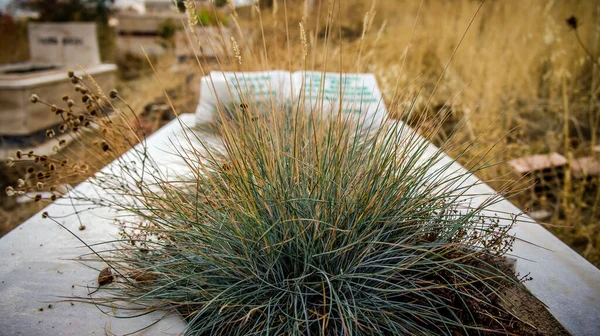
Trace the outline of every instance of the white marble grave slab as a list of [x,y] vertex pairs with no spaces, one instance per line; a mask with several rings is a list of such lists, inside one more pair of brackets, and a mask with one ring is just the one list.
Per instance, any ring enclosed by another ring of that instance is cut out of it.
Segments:
[[[81,295],[86,293],[84,286],[95,283],[98,272],[69,259],[87,252],[75,238],[38,214],[27,221],[0,240],[0,329],[7,334],[37,335],[56,334],[62,335],[105,334],[104,328],[115,334],[120,335],[146,326],[159,316],[155,314],[135,319],[116,319],[104,314],[93,306],[78,304],[71,306],[67,303],[53,303],[53,308],[39,312],[38,308],[45,307],[59,296]],[[574,335],[597,335],[600,328],[600,271],[541,226],[526,216],[513,228],[518,239],[514,246],[514,254],[518,259],[515,270],[523,275],[531,272],[533,280],[525,285],[547,306],[552,314]],[[147,140],[150,154],[160,162],[162,171],[183,172],[183,167],[173,154],[172,144],[185,143],[180,123],[176,119]],[[118,230],[111,222],[112,214],[99,211],[81,218],[88,228],[78,233],[89,243],[104,241],[111,238]],[[147,335],[163,335],[176,334],[184,328],[184,324],[176,314],[143,332]],[[473,176],[461,182],[466,185],[475,184],[467,194],[484,196],[471,197],[471,205],[475,206],[495,191]],[[449,164],[452,168],[438,178],[447,180],[454,172],[459,174],[465,169],[446,156],[431,171]],[[505,217],[509,214],[517,214],[521,211],[505,199],[493,206],[493,210]],[[44,209],[54,215],[72,212],[72,208],[61,206],[57,202]],[[64,225],[75,231],[79,224],[74,217],[63,218]],[[182,115],[180,121],[189,125],[194,123],[195,115]],[[437,152],[436,146],[429,145],[423,160]],[[82,192],[92,192],[91,186],[86,182],[76,188]]]

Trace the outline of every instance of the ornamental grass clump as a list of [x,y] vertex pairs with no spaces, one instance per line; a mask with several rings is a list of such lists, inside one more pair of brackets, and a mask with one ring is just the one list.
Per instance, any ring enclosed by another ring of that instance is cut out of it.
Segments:
[[[403,120],[386,120],[380,125],[370,124],[365,111],[350,116],[340,109],[330,109],[322,87],[311,107],[303,96],[284,102],[272,95],[260,103],[249,93],[240,92],[241,104],[215,105],[217,133],[201,134],[182,124],[182,136],[171,140],[173,158],[180,163],[177,173],[163,169],[160,158],[151,156],[147,141],[140,138],[135,147],[89,179],[95,193],[94,197],[74,189],[69,196],[87,207],[108,207],[114,209],[121,234],[115,240],[89,246],[95,258],[107,264],[97,281],[102,295],[77,299],[99,305],[132,309],[137,315],[157,310],[175,311],[187,321],[187,335],[440,335],[506,333],[521,330],[511,300],[504,294],[506,288],[524,288],[506,261],[515,238],[509,232],[516,218],[492,212],[492,206],[503,198],[500,194],[481,195],[473,174],[489,164],[483,161],[465,170],[445,156],[449,141],[436,148],[403,121],[416,119],[409,100],[398,94],[386,112]],[[306,71],[308,48],[305,29],[301,23],[300,44],[287,50],[300,50],[301,70]],[[125,116],[129,108],[116,92],[109,94],[114,115]],[[229,61],[241,70],[248,65],[248,53],[238,47]],[[118,139],[99,140],[96,148],[111,155]],[[256,63],[269,70],[276,62],[255,52]],[[214,96],[233,94],[237,90],[231,86],[227,92],[213,92]],[[60,219],[46,212],[42,215],[62,226]],[[325,46],[323,73],[327,68],[328,36]],[[422,122],[429,130],[442,127]],[[328,26],[334,14],[331,6]],[[94,91],[86,99],[95,100]],[[196,58],[204,76],[200,58]]]
[[236,119],[223,118],[219,124],[222,142],[214,146],[204,142],[201,136],[186,131],[191,148],[180,148],[177,155],[189,170],[177,177],[165,178],[150,157],[141,169],[124,168],[129,177],[103,184],[124,199],[111,205],[136,216],[134,220],[122,220],[121,240],[110,242],[109,252],[98,254],[113,269],[117,284],[102,297],[91,300],[98,304],[133,303],[147,308],[175,310],[188,321],[186,335],[390,335],[476,333],[488,330],[505,331],[504,325],[514,320],[509,300],[503,299],[502,288],[521,285],[503,259],[515,238],[508,233],[513,221],[503,220],[485,210],[500,197],[488,197],[481,205],[473,206],[468,195],[470,171],[456,172],[454,165],[441,162],[443,151],[434,148],[401,122],[391,123],[366,136],[362,124],[334,111],[325,119],[319,110],[308,111],[299,104],[280,106],[274,103],[264,105],[250,104],[235,109]]

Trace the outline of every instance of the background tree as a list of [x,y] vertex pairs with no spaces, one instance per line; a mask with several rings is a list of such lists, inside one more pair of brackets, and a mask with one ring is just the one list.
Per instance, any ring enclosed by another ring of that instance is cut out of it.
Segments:
[[40,21],[51,22],[82,21],[95,21],[100,23],[107,24],[112,5],[115,0],[16,0],[18,8],[34,11],[38,13]]

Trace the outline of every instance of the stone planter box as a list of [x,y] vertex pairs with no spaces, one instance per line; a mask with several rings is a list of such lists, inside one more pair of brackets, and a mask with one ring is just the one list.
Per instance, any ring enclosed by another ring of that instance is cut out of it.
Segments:
[[[61,122],[61,118],[51,113],[48,107],[42,104],[33,104],[29,102],[30,95],[35,93],[50,103],[60,105],[65,104],[61,100],[62,95],[72,93],[74,87],[67,75],[68,68],[64,66],[54,66],[40,65],[33,63],[18,64],[0,67],[0,135],[17,136],[22,136],[46,129]],[[86,72],[94,77],[103,90],[109,91],[114,88],[114,82],[116,66],[112,64],[100,64],[87,67]],[[75,72],[80,76],[85,76],[80,70]],[[33,69],[43,69],[38,71],[29,71]]]

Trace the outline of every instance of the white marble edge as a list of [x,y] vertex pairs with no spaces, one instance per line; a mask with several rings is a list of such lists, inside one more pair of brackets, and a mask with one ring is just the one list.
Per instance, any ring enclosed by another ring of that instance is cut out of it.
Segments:
[[[67,72],[67,66],[66,68],[42,72],[38,76],[32,77],[28,77],[20,79],[11,78],[9,79],[3,79],[0,73],[0,89],[21,89],[34,87],[41,84],[45,85],[66,80],[68,79]],[[116,72],[117,68],[116,64],[100,64],[86,67],[85,71],[92,76],[108,72]],[[75,74],[79,76],[87,76],[84,72],[74,67],[73,67]]]

